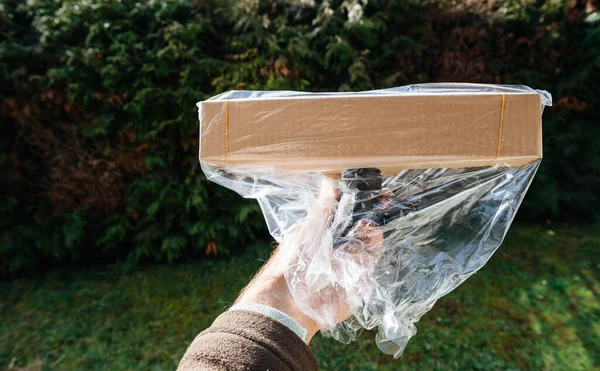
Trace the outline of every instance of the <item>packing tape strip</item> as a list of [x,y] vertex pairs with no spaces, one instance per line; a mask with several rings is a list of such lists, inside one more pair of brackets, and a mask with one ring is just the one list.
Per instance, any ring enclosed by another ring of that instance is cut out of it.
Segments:
[[226,163],[229,163],[229,101],[226,101],[225,110],[225,147],[226,145],[225,151]]
[[498,134],[497,149],[495,157],[485,166],[495,166],[497,161],[500,156],[500,154],[503,132],[503,127],[504,115],[506,98],[506,94],[502,94],[501,108],[500,113],[499,132]]
[[499,131],[496,156],[494,162],[499,158],[500,154],[501,145],[503,130],[503,124],[505,107],[506,95],[502,93],[502,98],[501,111],[500,118]]

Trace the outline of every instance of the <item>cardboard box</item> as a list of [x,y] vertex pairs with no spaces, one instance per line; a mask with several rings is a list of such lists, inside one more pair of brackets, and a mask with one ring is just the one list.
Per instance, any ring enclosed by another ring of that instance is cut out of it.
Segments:
[[541,98],[540,94],[519,92],[495,93],[341,95],[319,95],[250,99],[212,100],[200,102],[201,137],[200,160],[209,165],[233,169],[272,168],[278,170],[336,172],[346,168],[367,167],[378,167],[389,173],[408,168],[459,168],[495,165],[506,166],[520,166],[542,158]]

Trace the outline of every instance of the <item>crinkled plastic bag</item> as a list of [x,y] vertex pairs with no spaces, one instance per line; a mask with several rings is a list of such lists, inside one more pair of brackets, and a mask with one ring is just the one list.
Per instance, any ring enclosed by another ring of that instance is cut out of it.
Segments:
[[[483,266],[501,244],[541,161],[537,159],[520,166],[494,165],[464,168],[434,168],[402,170],[392,174],[384,173],[375,167],[347,168],[337,177],[319,172],[285,171],[259,166],[215,166],[201,160],[202,168],[208,179],[237,192],[244,197],[257,199],[264,214],[270,233],[283,248],[295,254],[294,263],[287,268],[286,277],[289,288],[301,310],[318,324],[322,331],[345,343],[355,340],[363,329],[378,329],[377,344],[383,352],[399,357],[410,338],[416,334],[415,323],[443,296],[449,293]],[[527,88],[469,84],[427,84],[359,93],[343,93],[352,95],[439,94],[518,91],[541,94],[542,106],[552,104],[549,93]],[[212,98],[216,100],[282,98],[312,95],[304,92],[262,92],[234,91]],[[361,138],[348,138],[357,142]]]

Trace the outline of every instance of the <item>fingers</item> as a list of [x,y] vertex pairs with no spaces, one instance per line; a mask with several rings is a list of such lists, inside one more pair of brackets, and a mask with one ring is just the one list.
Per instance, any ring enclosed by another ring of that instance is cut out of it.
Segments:
[[362,219],[357,222],[352,230],[349,234],[350,239],[348,241],[342,248],[346,258],[350,258],[355,262],[359,263],[367,268],[370,266],[375,264],[383,248],[383,234],[380,227],[373,221],[366,219]]
[[393,199],[394,194],[392,190],[388,188],[382,188],[381,191],[381,195],[379,199],[379,201],[380,205],[384,208],[389,206]]
[[371,248],[375,248],[383,242],[383,235],[380,230],[378,224],[368,219],[360,219],[355,225],[353,230],[353,234],[366,245]]
[[317,201],[321,208],[321,210],[326,216],[331,216],[335,214],[336,208],[338,202],[339,194],[334,182],[328,178],[324,178],[320,186],[319,197],[318,195]]

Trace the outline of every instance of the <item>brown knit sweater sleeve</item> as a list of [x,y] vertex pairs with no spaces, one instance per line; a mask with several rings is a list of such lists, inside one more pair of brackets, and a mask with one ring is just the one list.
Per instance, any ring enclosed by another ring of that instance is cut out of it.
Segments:
[[281,370],[306,371],[318,370],[318,364],[312,352],[302,339],[286,326],[276,320],[258,313],[242,310],[224,312],[213,322],[212,326],[199,334],[194,340],[185,353],[178,367],[178,371],[201,370],[255,370],[259,371],[264,370],[277,371]]

